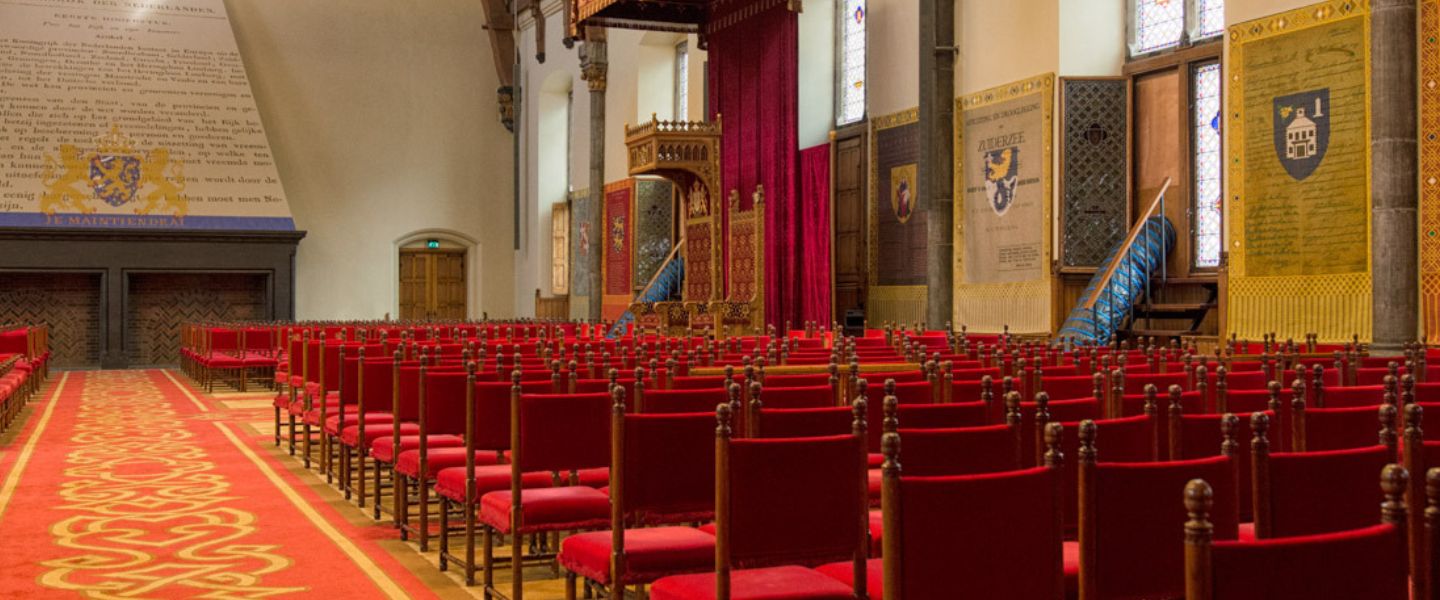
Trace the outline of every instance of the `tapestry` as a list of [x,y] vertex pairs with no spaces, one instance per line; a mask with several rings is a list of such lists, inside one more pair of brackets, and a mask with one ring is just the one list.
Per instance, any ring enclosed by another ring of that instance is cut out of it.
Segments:
[[559,296],[567,295],[569,291],[570,240],[569,242],[570,223],[569,206],[568,202],[557,202],[552,205],[552,271],[550,289],[552,295]]
[[1060,88],[1061,105],[1060,176],[1062,216],[1061,261],[1064,267],[1097,267],[1113,247],[1123,240],[1128,230],[1127,211],[1130,199],[1128,182],[1129,146],[1128,108],[1130,100],[1128,79],[1119,77],[1099,78],[1062,78]]
[[612,320],[620,317],[633,299],[632,279],[633,241],[633,213],[634,179],[625,180],[605,185],[604,202],[604,230],[600,232],[603,251],[603,271],[604,293],[602,318]]
[[294,230],[291,212],[223,0],[149,0],[142,2],[30,0],[22,2],[0,2],[0,73],[10,74],[0,88],[0,227],[42,227],[128,229]]
[[633,283],[637,292],[651,280],[669,255],[673,247],[674,211],[673,183],[663,179],[637,179],[635,185],[635,252]]
[[574,190],[570,195],[570,230],[572,234],[570,239],[571,255],[571,272],[570,287],[573,307],[575,297],[588,297],[590,293],[591,254],[594,250],[591,228],[591,217],[594,204],[588,190]]
[[872,323],[895,322],[911,323],[925,318],[927,247],[927,206],[922,202],[917,177],[920,147],[920,133],[917,108],[871,119],[871,136],[869,220],[870,287],[867,317]]
[[1342,341],[1356,334],[1368,340],[1371,329],[1369,214],[1369,3],[1355,0],[1337,0],[1230,27],[1227,98],[1230,109],[1228,196],[1232,238],[1229,260],[1229,297],[1225,332],[1255,339],[1268,332],[1296,338],[1313,331],[1324,341]]
[[1052,132],[1054,92],[1054,74],[1045,74],[956,99],[955,124],[955,209],[956,221],[955,286],[955,323],[978,332],[997,332],[1006,328],[1019,333],[1050,333],[1051,249]]
[[1419,241],[1420,256],[1419,265],[1421,281],[1421,312],[1424,337],[1428,340],[1440,340],[1440,0],[1421,0],[1419,4],[1420,35],[1419,39],[1420,113],[1419,164],[1421,176],[1420,188]]

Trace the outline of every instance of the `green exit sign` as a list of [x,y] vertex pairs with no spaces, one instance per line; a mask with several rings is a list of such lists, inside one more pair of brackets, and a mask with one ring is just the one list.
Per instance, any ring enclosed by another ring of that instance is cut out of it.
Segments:
[[437,239],[430,239],[426,241],[427,248],[432,249],[437,249],[441,247],[440,241]]

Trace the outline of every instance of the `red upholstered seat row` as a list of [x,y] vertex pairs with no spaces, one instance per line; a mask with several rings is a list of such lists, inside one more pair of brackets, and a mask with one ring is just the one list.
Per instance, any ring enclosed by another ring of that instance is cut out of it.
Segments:
[[7,430],[16,422],[21,410],[38,392],[41,384],[48,376],[51,357],[48,338],[48,326],[0,326],[0,432]]

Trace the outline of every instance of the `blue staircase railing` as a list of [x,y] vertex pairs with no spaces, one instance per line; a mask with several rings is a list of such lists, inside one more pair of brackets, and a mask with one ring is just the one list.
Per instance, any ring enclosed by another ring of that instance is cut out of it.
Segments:
[[1123,241],[1114,248],[1104,260],[1060,330],[1059,337],[1079,344],[1105,344],[1131,318],[1136,301],[1149,292],[1153,277],[1158,273],[1163,281],[1166,277],[1165,268],[1166,258],[1175,245],[1176,235],[1174,227],[1164,215],[1165,196],[1171,181],[1167,178],[1153,203]]
[[[684,280],[684,260],[673,250],[668,260],[657,272],[650,282],[636,298],[634,302],[641,303],[652,303],[668,300],[673,294],[679,290]],[[607,334],[607,338],[618,338],[626,332],[628,327],[635,319],[633,314],[628,308],[612,326]]]

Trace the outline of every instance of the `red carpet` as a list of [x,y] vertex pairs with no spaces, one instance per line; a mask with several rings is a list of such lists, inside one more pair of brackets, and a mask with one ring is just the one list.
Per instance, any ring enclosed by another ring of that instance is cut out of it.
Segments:
[[397,538],[390,528],[352,525],[289,472],[253,432],[216,402],[195,398],[159,370],[57,374],[33,407],[26,427],[7,448],[0,448],[0,585],[0,596],[51,597],[163,597],[248,598],[291,596],[353,598],[436,597],[377,542]]

